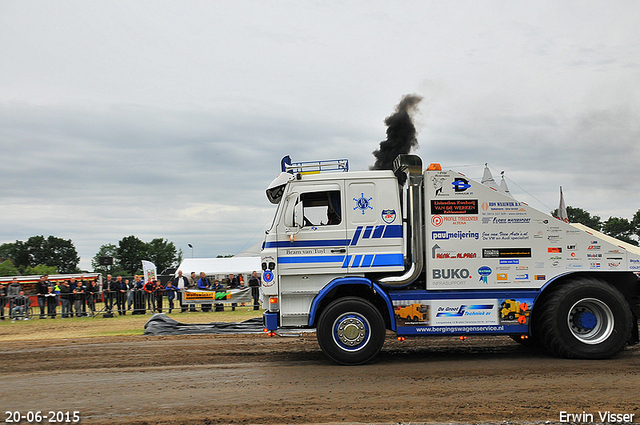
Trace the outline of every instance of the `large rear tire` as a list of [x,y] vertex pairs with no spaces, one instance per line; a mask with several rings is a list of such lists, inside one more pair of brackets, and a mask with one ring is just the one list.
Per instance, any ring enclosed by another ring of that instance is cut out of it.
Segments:
[[561,286],[544,299],[537,317],[540,332],[537,336],[548,351],[560,357],[590,359],[600,359],[610,357],[624,349],[631,335],[632,315],[629,305],[621,293],[606,282],[592,278],[581,278]]
[[350,297],[335,300],[324,310],[319,319],[317,329],[317,340],[324,354],[337,363],[348,365],[355,365],[368,362],[376,356],[384,344],[385,334],[385,329],[383,317],[373,304],[366,300],[354,297]]

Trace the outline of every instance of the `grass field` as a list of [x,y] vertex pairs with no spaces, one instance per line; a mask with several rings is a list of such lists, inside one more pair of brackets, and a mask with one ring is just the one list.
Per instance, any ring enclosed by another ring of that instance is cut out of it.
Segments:
[[[150,314],[142,315],[131,315],[129,311],[125,316],[116,316],[112,318],[103,318],[102,314],[92,317],[85,317],[61,319],[59,314],[55,319],[38,319],[37,316],[27,321],[12,321],[6,317],[4,321],[0,321],[0,342],[5,341],[43,340],[128,335],[142,335],[144,331],[144,326],[151,316]],[[262,316],[263,310],[254,311],[251,307],[238,307],[232,312],[228,306],[224,312],[191,312],[167,314],[171,318],[179,322],[184,323],[239,322],[249,319]]]

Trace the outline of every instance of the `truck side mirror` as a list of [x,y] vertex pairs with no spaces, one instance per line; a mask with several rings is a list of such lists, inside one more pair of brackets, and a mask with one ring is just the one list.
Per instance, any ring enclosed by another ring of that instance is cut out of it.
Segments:
[[294,208],[296,207],[297,199],[297,194],[293,193],[288,196],[286,200],[287,201],[284,217],[284,225],[287,227],[294,227],[295,223],[294,217],[295,212]]
[[297,228],[302,228],[304,224],[304,217],[303,206],[302,202],[299,202],[295,205],[294,210],[294,226],[299,227]]

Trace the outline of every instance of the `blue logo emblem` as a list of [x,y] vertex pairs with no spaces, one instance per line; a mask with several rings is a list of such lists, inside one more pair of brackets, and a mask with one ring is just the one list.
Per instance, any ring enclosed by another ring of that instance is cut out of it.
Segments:
[[455,192],[462,192],[470,188],[471,186],[468,180],[461,178],[455,178],[452,184],[454,188]]
[[266,270],[263,274],[263,282],[269,283],[269,282],[273,281],[274,277],[274,273],[270,270]]
[[359,209],[360,210],[361,210],[363,216],[365,214],[366,210],[370,209],[374,209],[373,208],[370,204],[372,198],[365,198],[363,193],[361,193],[361,197],[359,198],[353,198],[353,199],[356,203],[356,207],[353,208],[354,211]]

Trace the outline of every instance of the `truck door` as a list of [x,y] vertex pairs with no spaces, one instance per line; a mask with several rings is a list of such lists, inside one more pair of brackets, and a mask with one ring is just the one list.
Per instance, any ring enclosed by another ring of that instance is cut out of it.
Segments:
[[280,275],[311,274],[327,274],[344,273],[343,265],[345,260],[347,248],[346,229],[346,221],[344,217],[344,185],[342,181],[319,185],[295,185],[287,196],[284,207],[284,215],[278,226],[278,257],[279,271]]
[[399,271],[404,269],[404,248],[402,219],[396,180],[392,178],[382,178],[371,181],[354,180],[346,182],[347,228],[347,235],[349,239],[348,254],[345,264],[351,274],[374,272]]

